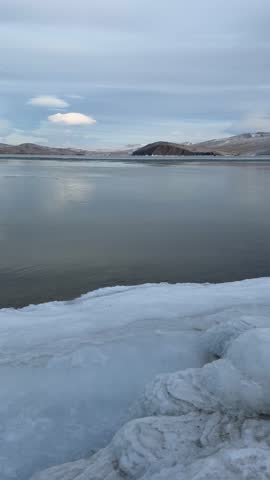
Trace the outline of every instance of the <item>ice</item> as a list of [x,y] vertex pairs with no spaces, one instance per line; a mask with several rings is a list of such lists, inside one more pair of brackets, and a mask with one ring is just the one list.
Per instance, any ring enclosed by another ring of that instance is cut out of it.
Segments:
[[34,476],[31,480],[120,480],[124,479],[141,480],[206,480],[210,479],[215,480],[254,480],[269,479],[270,468],[269,445],[270,426],[268,420],[260,419],[250,419],[242,420],[218,414],[193,413],[176,417],[152,417],[131,421],[117,433],[108,447],[87,459],[52,468]]
[[[270,380],[267,368],[270,358],[270,279],[259,279],[218,285],[165,284],[107,288],[90,293],[70,302],[53,302],[17,310],[5,309],[0,311],[0,362],[1,374],[0,411],[0,480],[28,480],[33,475],[36,480],[103,480],[176,478],[194,479],[213,478],[210,467],[220,468],[220,478],[252,478],[253,470],[267,475],[270,437]],[[246,477],[236,471],[238,462],[245,464]]]
[[[182,415],[195,410],[205,411],[209,413],[219,411],[236,415],[251,415],[270,414],[270,373],[267,367],[270,362],[270,328],[259,328],[249,330],[241,334],[233,341],[222,359],[214,361],[199,369],[188,369],[174,373],[160,375],[146,387],[143,397],[140,402],[137,414],[144,415]],[[224,336],[227,342],[227,330]]]
[[[196,461],[187,467],[179,466],[163,470],[157,474],[152,476],[151,480],[201,480],[268,480],[270,477],[270,465],[269,450],[261,448],[245,448],[241,449],[225,449],[220,451],[216,454]],[[146,480],[145,476],[142,480]]]

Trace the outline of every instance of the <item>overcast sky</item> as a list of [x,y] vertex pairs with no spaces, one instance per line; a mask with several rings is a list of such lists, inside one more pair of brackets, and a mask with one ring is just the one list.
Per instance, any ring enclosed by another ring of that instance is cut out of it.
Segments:
[[234,134],[244,131],[270,130],[270,0],[147,0],[0,0],[0,142],[14,143],[33,142],[51,145],[83,147],[113,147],[145,143],[161,139],[179,142],[196,141]]

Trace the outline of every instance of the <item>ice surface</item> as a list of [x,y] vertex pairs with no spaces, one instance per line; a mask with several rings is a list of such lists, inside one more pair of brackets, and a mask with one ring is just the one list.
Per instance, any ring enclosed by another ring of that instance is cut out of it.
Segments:
[[[0,414],[0,480],[28,480],[33,473],[35,480],[76,480],[164,479],[269,478],[270,438],[270,376],[267,369],[270,358],[270,279],[258,279],[220,285],[170,285],[166,284],[108,288],[93,292],[71,302],[54,302],[18,310],[6,309],[0,311],[0,365],[1,371]],[[104,446],[98,453],[90,455]]]

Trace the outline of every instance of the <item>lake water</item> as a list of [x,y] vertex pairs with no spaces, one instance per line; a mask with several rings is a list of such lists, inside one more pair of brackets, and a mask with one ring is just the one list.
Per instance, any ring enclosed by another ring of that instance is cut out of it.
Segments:
[[140,160],[124,161],[29,159],[2,159],[0,166],[0,307],[19,306],[55,300],[74,298],[88,291],[107,286],[138,284],[149,282],[223,282],[270,275],[270,161],[225,161],[210,162],[206,160],[193,162],[160,160],[149,162]]

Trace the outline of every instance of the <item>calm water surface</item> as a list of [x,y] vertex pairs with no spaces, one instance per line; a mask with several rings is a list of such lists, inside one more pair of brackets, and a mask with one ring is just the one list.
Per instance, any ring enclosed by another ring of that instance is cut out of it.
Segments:
[[225,162],[170,162],[166,160],[153,164],[131,162],[0,159],[0,307],[19,306],[51,300],[69,299],[96,288],[114,285],[153,282],[222,282],[254,277],[270,276],[270,162]]

